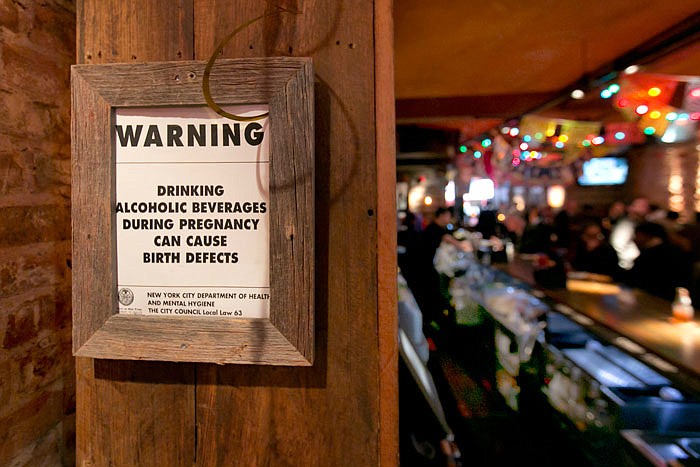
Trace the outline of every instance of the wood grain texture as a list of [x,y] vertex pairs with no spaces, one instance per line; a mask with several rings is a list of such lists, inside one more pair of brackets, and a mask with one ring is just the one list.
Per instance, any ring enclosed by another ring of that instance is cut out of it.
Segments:
[[[316,317],[317,355],[313,368],[227,367],[199,364],[197,389],[198,461],[205,465],[379,466],[380,462],[380,431],[391,431],[393,421],[380,422],[380,403],[393,404],[391,393],[380,393],[380,372],[396,364],[391,355],[380,369],[379,332],[378,246],[378,169],[375,118],[377,99],[375,88],[374,2],[302,1],[283,3],[301,14],[282,14],[266,17],[235,36],[224,49],[224,56],[297,55],[312,57],[316,74],[315,101],[316,123]],[[200,0],[196,1],[195,37],[197,59],[206,59],[222,37],[246,20],[264,14],[266,6],[263,2]],[[393,191],[393,179],[380,181]],[[378,58],[390,65],[391,55]],[[396,445],[387,447],[387,452],[396,454]]]
[[[392,63],[390,54],[375,55],[375,5],[371,2],[300,0],[279,3],[302,13],[268,16],[238,34],[224,50],[222,57],[308,56],[313,59],[315,74],[315,170],[314,185],[315,217],[312,228],[316,245],[314,273],[315,359],[312,367],[282,367],[258,365],[179,364],[79,359],[78,459],[80,465],[365,466],[392,465],[391,458],[396,452],[396,420],[382,420],[390,411],[380,410],[380,405],[395,406],[391,388],[380,390],[381,384],[390,384],[393,355],[380,355],[380,344],[388,331],[379,332],[380,313],[395,313],[384,294],[397,292],[378,288],[378,264],[395,251],[378,251],[392,243],[389,232],[380,245],[378,229],[388,221],[379,221],[379,203],[393,187],[392,181],[378,180],[378,132],[390,132],[376,127],[377,85],[374,69],[377,62]],[[195,0],[192,7],[194,36],[191,42],[196,52],[187,59],[207,60],[218,41],[240,24],[263,13],[268,3],[249,0]],[[170,60],[161,41],[175,32],[155,31],[153,45],[143,40],[147,33],[137,33],[138,38],[118,39],[113,42],[118,56],[128,57],[126,47],[139,43],[135,55],[150,60]],[[100,29],[128,30],[125,25],[113,26],[110,7],[102,9],[98,0],[90,0],[93,15],[79,47],[83,50],[95,50],[94,42],[105,34]],[[126,439],[131,445],[110,438],[108,428],[139,433]],[[169,445],[163,431],[155,433],[161,427],[174,427]],[[173,27],[172,21],[153,22],[157,29]],[[166,455],[164,462],[152,461],[154,452]],[[139,21],[120,12],[119,22]],[[159,403],[168,404],[168,413],[155,409]],[[195,447],[186,433],[188,429],[198,439]],[[384,195],[379,195],[377,184],[386,184]],[[388,289],[393,279],[386,276],[382,283]],[[303,166],[287,177],[298,178]],[[133,451],[140,452],[140,462],[135,462]],[[385,133],[384,146],[394,135]],[[163,2],[149,0],[150,8]],[[396,318],[386,315],[384,325]],[[183,376],[174,381],[173,372]]]
[[393,62],[385,59],[393,54],[393,2],[389,0],[375,2],[375,61],[377,169],[378,269],[378,336],[380,372],[379,376],[380,404],[379,410],[380,426],[380,443],[379,464],[383,466],[393,466],[398,464],[398,422],[399,418],[398,395],[398,317],[397,272],[396,179],[396,160],[394,76]]
[[[140,64],[125,64],[77,65],[73,67],[74,73],[79,75],[90,84],[104,101],[115,107],[132,107],[192,105],[207,105],[201,89],[206,62],[190,60],[174,62],[152,62]],[[301,80],[305,86],[313,76],[309,60],[304,58],[278,57],[252,59],[218,60],[210,76],[211,95],[216,102],[226,104],[272,104],[278,95],[287,93],[289,80]],[[290,101],[281,108],[275,108],[282,111],[296,106],[300,97],[308,97],[300,89],[294,89],[298,93],[285,96]],[[304,110],[313,110],[307,106]]]
[[73,348],[74,354],[116,309],[115,289],[110,284],[116,284],[116,276],[112,209],[114,190],[110,136],[110,106],[81,76],[73,74],[72,79],[72,153],[71,166],[72,186],[71,197],[73,244],[73,262],[75,266],[72,271],[73,301]]
[[193,59],[194,39],[192,32],[193,28],[193,0],[82,0],[76,2],[77,24],[77,63],[91,64],[96,63],[165,61]]
[[187,466],[193,464],[196,435],[194,424],[195,396],[193,388],[195,373],[195,364],[98,360],[77,358],[77,382],[78,392],[76,412],[77,418],[77,466]]
[[[141,316],[112,316],[116,311],[116,245],[113,208],[116,201],[114,152],[111,138],[113,108],[120,107],[203,105],[202,80],[206,63],[202,61],[162,62],[146,64],[80,65],[73,67],[73,188],[74,250],[79,254],[74,264],[73,297],[78,312],[74,315],[74,352],[80,356],[99,358],[229,363],[257,363],[307,366],[313,362],[314,198],[313,76],[310,59],[278,57],[261,59],[221,60],[210,78],[211,96],[217,103],[227,105],[259,103],[269,104],[270,133],[270,319],[256,324],[243,320],[215,318],[194,321],[182,319],[145,319]],[[212,327],[228,332],[212,334],[206,330]]]
[[[76,460],[78,466],[184,466],[193,464],[196,440],[195,419],[195,364],[151,362],[98,360],[78,357],[76,361]],[[77,24],[77,63],[103,63],[119,61],[148,60],[193,59],[192,17],[193,13],[193,0],[178,1],[175,9],[171,0],[81,0],[76,2]],[[101,205],[103,210],[109,209],[111,200],[108,194],[107,174],[103,173],[105,191],[98,192],[92,202]],[[73,172],[72,177],[95,177],[89,166],[82,165],[81,173]],[[113,300],[109,299],[109,309],[96,304],[98,311],[111,315]],[[73,249],[74,265],[84,253]],[[90,155],[101,163],[106,153]],[[101,244],[113,245],[102,240],[110,237],[108,231],[100,239]],[[77,187],[77,197],[90,201]],[[103,252],[98,251],[94,258],[104,258]],[[182,50],[174,50],[173,45],[182,45]],[[180,44],[172,37],[183,37]],[[83,218],[80,222],[95,222]],[[148,15],[137,14],[148,10]],[[73,269],[73,282],[77,278]]]
[[224,319],[171,318],[119,315],[110,317],[78,351],[76,355],[108,359],[132,359],[179,362],[193,362],[234,363],[272,365],[293,365],[308,366],[311,362],[267,319]]

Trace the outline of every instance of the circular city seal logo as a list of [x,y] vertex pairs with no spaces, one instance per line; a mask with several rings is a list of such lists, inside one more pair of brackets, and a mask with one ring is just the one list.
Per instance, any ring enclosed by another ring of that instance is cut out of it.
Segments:
[[118,291],[118,299],[121,304],[125,306],[127,306],[131,304],[134,300],[134,296],[133,292],[129,289],[127,288],[123,288]]

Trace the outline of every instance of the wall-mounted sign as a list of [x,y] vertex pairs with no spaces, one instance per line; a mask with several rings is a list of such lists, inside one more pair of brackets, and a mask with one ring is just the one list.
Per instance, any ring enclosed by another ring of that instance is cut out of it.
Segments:
[[73,113],[73,157],[72,162],[74,355],[96,358],[294,365],[311,365],[313,358],[314,171],[313,166],[313,76],[310,60],[299,58],[219,60],[210,78],[211,96],[220,108],[216,111],[207,106],[202,90],[203,62],[186,62],[76,66],[72,70]]
[[[208,107],[187,107],[183,108],[117,108],[115,125],[116,175],[117,286],[120,313],[165,316],[269,318],[270,277],[269,264],[269,123],[267,117],[252,122],[237,122],[221,116]],[[267,105],[225,109],[234,115],[251,116],[268,113]]]

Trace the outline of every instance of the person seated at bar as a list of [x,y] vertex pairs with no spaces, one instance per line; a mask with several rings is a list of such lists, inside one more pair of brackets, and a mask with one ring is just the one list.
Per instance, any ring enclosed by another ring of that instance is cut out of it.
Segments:
[[555,245],[563,255],[570,256],[574,254],[578,240],[583,229],[586,225],[599,219],[599,217],[595,214],[593,205],[586,203],[580,208],[575,200],[567,200],[564,208],[559,211],[554,217],[553,222],[554,232],[556,236]]
[[513,209],[507,213],[503,222],[504,233],[506,238],[510,240],[518,251],[520,251],[520,243],[527,224],[524,218],[517,210]]
[[671,243],[664,227],[657,223],[647,221],[640,224],[635,228],[634,241],[640,252],[631,269],[622,276],[623,282],[668,300],[673,300],[676,287],[688,287],[691,274],[691,265],[690,256],[677,246]]
[[700,303],[700,212],[696,212],[694,222],[683,226],[679,233],[683,240],[686,250],[690,256],[692,261],[691,284],[690,290],[693,303]]
[[519,250],[520,253],[542,253],[550,251],[553,247],[556,239],[556,235],[550,210],[546,207],[539,207],[533,206],[528,210],[527,219],[527,223],[525,227],[520,241]]
[[620,267],[629,270],[632,266],[636,257],[638,256],[639,251],[634,241],[634,230],[636,226],[645,221],[650,211],[650,207],[648,199],[641,197],[633,200],[626,209],[626,215],[617,221],[610,234],[610,242],[616,251],[618,256]]
[[606,239],[601,226],[597,223],[589,223],[584,226],[577,243],[574,258],[573,256],[572,265],[575,270],[605,275],[615,278],[619,277],[620,269],[618,263],[618,258],[614,249]]
[[625,217],[626,208],[625,204],[621,201],[613,201],[608,208],[607,212],[607,216],[603,218],[601,222],[605,236],[609,238],[612,231],[618,222]]
[[665,228],[669,236],[669,241],[690,254],[692,251],[692,245],[684,235],[683,236],[684,225],[680,223],[680,212],[670,210],[665,212],[664,215],[660,220],[656,221]]
[[535,282],[542,287],[554,289],[564,287],[566,282],[566,275],[564,257],[556,246],[557,237],[554,229],[552,211],[547,205],[542,207],[532,207],[528,212],[528,223],[524,230],[519,247],[519,254],[531,255],[533,262],[533,277]]

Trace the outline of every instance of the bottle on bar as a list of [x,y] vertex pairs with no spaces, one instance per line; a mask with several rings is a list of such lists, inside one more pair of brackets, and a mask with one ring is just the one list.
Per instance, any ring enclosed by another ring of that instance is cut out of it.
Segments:
[[672,315],[675,320],[683,322],[692,321],[694,317],[694,310],[688,290],[682,287],[677,287],[675,297],[672,303]]

